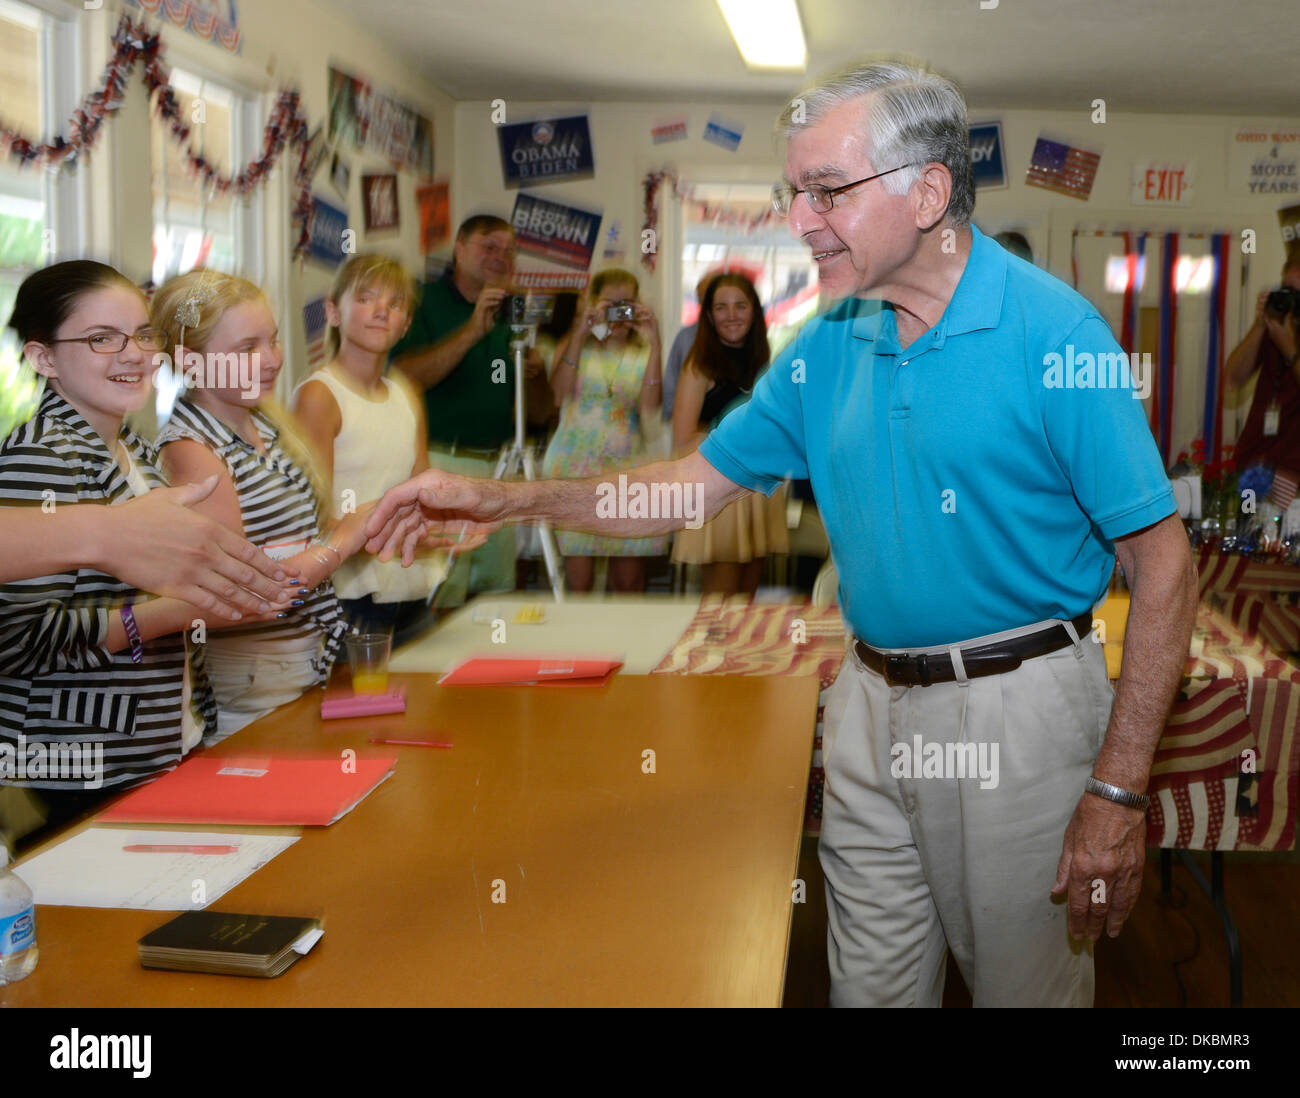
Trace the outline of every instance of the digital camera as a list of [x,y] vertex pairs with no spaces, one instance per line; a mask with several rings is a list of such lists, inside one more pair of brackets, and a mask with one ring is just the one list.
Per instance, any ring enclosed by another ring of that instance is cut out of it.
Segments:
[[497,322],[507,324],[514,328],[531,327],[548,323],[552,318],[556,297],[552,294],[511,294],[503,299],[496,315]]
[[1300,314],[1300,291],[1290,287],[1284,287],[1270,292],[1266,300],[1265,310],[1276,317],[1285,317],[1289,314]]
[[527,296],[520,294],[511,294],[503,298],[496,315],[497,322],[510,324],[514,326],[521,326],[526,323],[527,309]]
[[611,324],[620,322],[635,323],[635,306],[631,304],[615,304],[607,307],[605,313],[605,322]]

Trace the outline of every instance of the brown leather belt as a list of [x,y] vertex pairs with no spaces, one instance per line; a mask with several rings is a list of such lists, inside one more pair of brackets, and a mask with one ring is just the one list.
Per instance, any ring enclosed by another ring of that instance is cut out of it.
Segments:
[[[966,679],[1013,671],[1025,660],[1050,653],[1075,643],[1063,624],[1057,624],[1034,633],[985,645],[959,649]],[[854,645],[857,656],[869,669],[883,676],[890,685],[927,686],[936,683],[957,681],[956,671],[950,656],[944,653],[910,655],[884,653],[855,640]],[[1091,632],[1092,616],[1090,611],[1076,617],[1072,623],[1081,640]]]

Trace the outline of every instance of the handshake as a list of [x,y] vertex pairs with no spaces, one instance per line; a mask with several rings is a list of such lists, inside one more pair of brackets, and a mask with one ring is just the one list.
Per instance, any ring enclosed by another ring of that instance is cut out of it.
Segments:
[[404,567],[412,564],[418,548],[449,548],[453,553],[476,549],[512,515],[507,494],[511,486],[499,481],[466,477],[431,469],[386,492],[369,517],[365,527],[365,549],[387,562],[400,553]]

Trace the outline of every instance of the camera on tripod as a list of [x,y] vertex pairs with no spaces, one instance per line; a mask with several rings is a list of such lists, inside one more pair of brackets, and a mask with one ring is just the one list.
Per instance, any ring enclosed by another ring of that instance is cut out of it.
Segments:
[[496,314],[496,322],[508,324],[514,332],[520,333],[549,322],[553,313],[555,302],[554,295],[509,294],[502,301]]
[[1283,287],[1269,293],[1265,305],[1265,311],[1279,318],[1284,318],[1289,315],[1300,315],[1300,291],[1290,287]]

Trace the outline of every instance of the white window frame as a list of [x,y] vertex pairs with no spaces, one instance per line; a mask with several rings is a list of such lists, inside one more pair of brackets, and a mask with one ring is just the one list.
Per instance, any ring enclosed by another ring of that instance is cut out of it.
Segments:
[[[250,208],[244,208],[242,201],[236,201],[235,231],[240,258],[240,274],[262,287],[277,311],[277,323],[287,346],[292,314],[290,292],[290,241],[289,188],[293,172],[284,165],[293,162],[293,151],[286,146],[273,170],[249,196]],[[275,81],[243,58],[233,55],[221,57],[222,66],[214,65],[204,52],[213,49],[180,33],[171,33],[164,28],[164,45],[169,69],[178,69],[230,91],[238,107],[232,112],[233,146],[244,161],[220,166],[227,171],[242,167],[262,151],[262,136],[278,95]],[[277,396],[283,398],[293,380],[288,369],[283,369],[277,384]]]
[[[65,131],[68,122],[86,91],[81,76],[84,55],[79,24],[71,7],[56,0],[0,0],[0,10],[32,12],[39,17],[39,47],[41,51],[40,133],[31,136],[42,143]],[[29,168],[42,173],[41,198],[44,205],[46,230],[53,230],[53,248],[45,251],[42,258],[44,263],[79,257],[84,252],[88,187],[87,172],[62,170],[56,175],[41,168]]]
[[[264,131],[264,118],[270,113],[264,89],[249,86],[245,81],[228,73],[221,73],[184,51],[176,51],[177,57],[169,66],[169,73],[178,70],[206,85],[212,84],[231,97],[231,163],[218,165],[223,172],[234,174],[262,151],[260,137]],[[268,190],[273,189],[270,182],[252,191],[246,199],[233,195],[232,225],[239,274],[260,285],[266,286],[267,268],[266,231]]]

